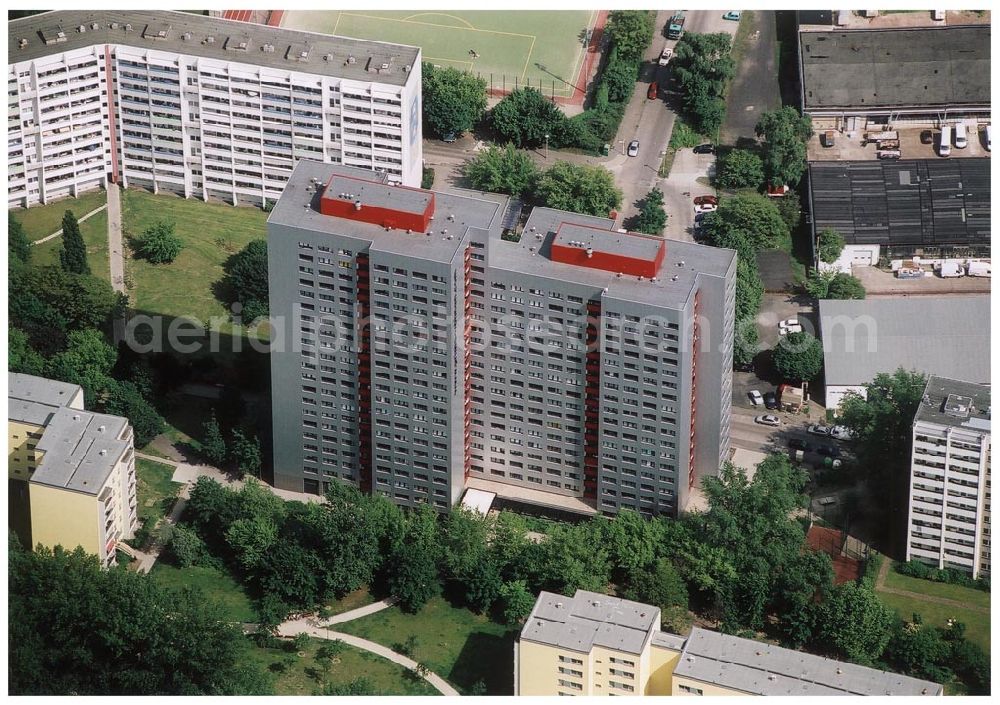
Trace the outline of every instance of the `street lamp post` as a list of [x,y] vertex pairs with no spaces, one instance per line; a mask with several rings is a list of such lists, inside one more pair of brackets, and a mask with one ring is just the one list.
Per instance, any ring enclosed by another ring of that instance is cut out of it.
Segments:
[[547,132],[544,136],[545,140],[545,159],[547,160],[549,156],[548,149],[548,141],[550,136]]

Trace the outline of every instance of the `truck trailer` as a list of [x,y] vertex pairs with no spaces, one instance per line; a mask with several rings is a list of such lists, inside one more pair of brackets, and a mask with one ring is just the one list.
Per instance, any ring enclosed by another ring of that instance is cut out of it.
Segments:
[[678,11],[669,21],[667,31],[667,39],[680,39],[683,33],[683,29],[685,21],[685,16],[683,11]]

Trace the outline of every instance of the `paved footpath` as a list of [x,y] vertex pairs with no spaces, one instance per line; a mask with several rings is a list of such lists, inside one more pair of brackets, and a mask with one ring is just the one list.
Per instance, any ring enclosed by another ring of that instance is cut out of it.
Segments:
[[[291,620],[278,626],[277,631],[281,636],[293,637],[303,632],[317,638],[332,640],[338,640],[382,657],[408,669],[416,670],[418,664],[413,660],[386,647],[366,639],[349,634],[333,631],[310,618]],[[422,677],[444,695],[460,696],[458,691],[437,674],[428,671]],[[370,605],[339,616],[344,622],[354,618],[352,614],[374,607]],[[389,604],[368,612],[380,611]]]

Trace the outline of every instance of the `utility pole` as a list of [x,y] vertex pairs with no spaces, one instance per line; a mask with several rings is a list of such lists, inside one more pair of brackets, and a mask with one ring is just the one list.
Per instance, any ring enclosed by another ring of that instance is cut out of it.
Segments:
[[548,145],[548,141],[550,136],[547,132],[544,136],[545,140],[545,159],[547,160],[549,157]]

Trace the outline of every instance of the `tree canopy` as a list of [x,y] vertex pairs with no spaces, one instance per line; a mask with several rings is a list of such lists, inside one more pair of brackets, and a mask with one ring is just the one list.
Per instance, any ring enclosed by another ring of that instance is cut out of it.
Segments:
[[17,617],[9,622],[9,691],[16,695],[261,695],[271,693],[270,681],[246,656],[246,642],[238,626],[226,623],[218,605],[208,601],[197,590],[166,592],[151,576],[121,569],[101,570],[97,558],[77,549],[70,553],[61,548],[27,551],[13,546],[9,552],[9,607]]
[[827,295],[823,298],[834,299],[854,299],[858,300],[866,298],[866,291],[860,280],[852,275],[840,272],[831,279],[827,288]]
[[834,229],[830,228],[825,228],[819,232],[817,239],[817,248],[820,261],[827,263],[832,263],[836,261],[845,247],[845,241],[842,235]]
[[225,281],[232,293],[234,301],[242,304],[242,316],[244,321],[250,321],[268,314],[268,275],[267,242],[263,238],[249,242],[242,250],[230,257],[225,266]]
[[424,62],[422,72],[423,118],[431,132],[440,137],[450,134],[458,135],[464,132],[472,130],[485,113],[487,105],[486,80],[465,71],[461,71],[453,67],[436,68],[432,63]]
[[670,64],[683,92],[683,105],[689,121],[701,134],[716,135],[720,129],[725,113],[725,93],[728,82],[735,74],[735,63],[731,55],[732,43],[730,35],[726,33],[704,34],[685,32],[676,45],[674,57]]
[[644,53],[652,41],[655,28],[655,13],[645,10],[614,10],[609,13],[605,31],[613,44],[617,49],[621,58],[627,62],[637,62],[642,60]]
[[817,642],[835,655],[859,663],[869,665],[881,656],[889,642],[894,622],[894,615],[891,609],[882,603],[870,585],[848,582],[834,588],[826,600],[818,607]]
[[510,143],[523,148],[535,148],[543,144],[549,134],[549,143],[553,146],[560,144],[564,133],[566,118],[556,105],[542,95],[538,90],[531,88],[520,88],[505,96],[489,113],[490,122],[501,142]]
[[153,264],[163,264],[173,262],[183,249],[183,241],[176,235],[174,223],[167,221],[160,221],[147,228],[142,236],[137,240],[136,245],[137,254]]
[[810,116],[802,116],[794,107],[787,106],[762,114],[755,128],[756,135],[764,140],[762,147],[765,175],[769,183],[774,186],[788,185],[795,186],[805,171],[807,155],[806,142],[813,134]]
[[653,188],[647,194],[642,203],[636,222],[635,229],[639,232],[652,235],[661,235],[667,223],[667,214],[663,207],[663,192],[657,188]]
[[777,371],[787,380],[802,381],[811,381],[823,370],[824,354],[822,346],[819,340],[806,331],[790,333],[780,338],[774,352],[774,364]]
[[775,205],[767,198],[758,194],[743,194],[721,200],[717,211],[706,214],[703,226],[710,243],[715,246],[735,249],[741,258],[755,261],[756,255],[760,250],[774,248],[789,238],[789,231]]
[[27,237],[23,227],[12,211],[8,211],[8,254],[11,264],[15,262],[24,264],[29,261],[31,253],[31,244]]
[[62,247],[60,251],[60,262],[63,270],[68,273],[81,275],[90,273],[87,257],[86,245],[83,239],[76,216],[71,210],[66,210],[62,222]]
[[763,163],[759,155],[752,151],[743,149],[734,149],[719,159],[717,181],[722,188],[733,189],[747,188],[760,189],[764,181]]
[[484,191],[509,194],[516,197],[531,192],[534,188],[540,172],[528,152],[517,149],[510,143],[505,146],[491,145],[478,153],[464,165],[464,171],[474,188]]
[[548,207],[584,214],[607,217],[609,212],[619,207],[622,200],[622,191],[615,186],[613,174],[602,166],[579,165],[560,161],[544,172],[538,180],[537,195],[540,201]]

